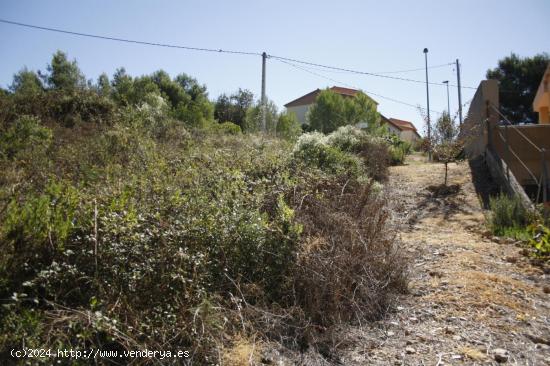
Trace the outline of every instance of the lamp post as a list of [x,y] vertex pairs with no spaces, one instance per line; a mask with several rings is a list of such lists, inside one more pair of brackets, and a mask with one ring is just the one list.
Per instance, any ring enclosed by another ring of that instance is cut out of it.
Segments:
[[448,112],[450,118],[450,107],[449,90],[449,82],[447,79],[446,81],[442,81],[442,83],[446,84],[447,90],[448,107]]
[[428,66],[427,59],[428,49],[426,48],[425,47],[423,51],[425,55],[426,84],[427,102],[427,116],[428,138],[429,143],[428,156],[428,160],[431,161],[432,159],[431,135],[430,111],[429,100],[429,92],[428,71]]

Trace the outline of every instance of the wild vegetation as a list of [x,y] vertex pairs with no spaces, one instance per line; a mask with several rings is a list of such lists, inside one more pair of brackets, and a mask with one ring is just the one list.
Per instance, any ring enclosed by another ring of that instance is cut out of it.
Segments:
[[532,250],[531,254],[536,258],[550,260],[550,232],[548,218],[545,218],[544,208],[541,208],[540,212],[530,212],[524,207],[519,198],[515,197],[510,197],[504,193],[490,199],[490,206],[491,212],[489,218],[489,225],[494,235],[512,238],[527,243]]
[[[228,363],[251,342],[259,353],[262,341],[275,341],[297,350],[319,346],[319,336],[344,323],[380,318],[392,306],[395,295],[407,289],[406,266],[393,233],[382,185],[387,175],[391,145],[384,137],[346,125],[329,134],[313,133],[300,135],[300,128],[294,116],[268,111],[268,134],[255,134],[259,127],[259,109],[252,96],[241,90],[236,97],[220,97],[216,103],[209,101],[206,87],[184,73],[173,79],[163,71],[135,78],[119,68],[111,80],[103,73],[96,83],[86,81],[77,64],[58,51],[44,74],[24,69],[15,75],[11,88],[0,95],[0,244],[3,254],[0,259],[0,360],[10,361],[9,349],[25,347],[120,350],[151,349],[189,350],[192,364]],[[37,363],[51,364],[51,359],[35,359]]]

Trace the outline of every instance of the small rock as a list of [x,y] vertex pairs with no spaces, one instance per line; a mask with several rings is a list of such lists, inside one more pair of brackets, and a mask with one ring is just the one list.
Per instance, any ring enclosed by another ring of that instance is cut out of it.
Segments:
[[416,353],[416,350],[412,347],[409,346],[405,348],[406,353],[408,354],[412,354]]
[[521,255],[526,256],[530,254],[529,250],[524,248],[525,249],[521,249],[518,253]]
[[407,340],[406,343],[406,345],[411,345],[414,343],[410,340]]
[[542,291],[543,289],[543,293],[548,294],[550,294],[550,286],[546,285],[544,285]]
[[537,335],[526,333],[525,336],[527,338],[536,344],[542,344],[549,345],[550,347],[550,339],[546,339]]
[[396,334],[392,331],[388,331],[387,334],[388,337],[391,337],[395,335]]
[[407,337],[408,336],[411,334],[411,331],[408,329],[405,329],[404,333]]
[[434,270],[430,270],[432,271],[429,271],[429,275],[433,277],[436,277],[441,278],[442,276],[443,275],[439,272]]
[[509,256],[508,256],[505,258],[506,262],[512,263],[516,263],[518,259],[517,257]]
[[454,330],[448,327],[446,327],[445,330],[445,334],[454,334],[455,332]]
[[498,348],[492,350],[493,353],[495,361],[496,361],[499,363],[504,363],[508,361],[509,355],[508,351],[504,349]]
[[415,317],[412,317],[408,319],[412,322],[416,322],[419,320]]

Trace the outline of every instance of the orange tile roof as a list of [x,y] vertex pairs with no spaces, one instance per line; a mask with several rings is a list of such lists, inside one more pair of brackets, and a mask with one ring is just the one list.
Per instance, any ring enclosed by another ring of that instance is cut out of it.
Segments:
[[382,123],[386,123],[391,125],[398,129],[398,130],[402,131],[404,129],[401,126],[394,122],[393,122],[391,118],[389,118],[389,119],[381,114],[381,121]]
[[401,120],[393,118],[389,118],[390,121],[394,123],[392,124],[398,125],[402,130],[405,129],[410,130],[417,131],[417,130],[413,123],[409,122],[410,121]]

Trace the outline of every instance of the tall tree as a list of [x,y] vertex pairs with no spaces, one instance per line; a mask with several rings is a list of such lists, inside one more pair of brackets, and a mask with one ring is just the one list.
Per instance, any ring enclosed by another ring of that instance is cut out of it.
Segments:
[[320,92],[316,99],[314,104],[310,109],[307,117],[310,127],[314,130],[320,131],[324,133],[329,133],[335,130],[339,127],[347,124],[345,115],[346,107],[343,97],[328,89],[327,89]]
[[220,122],[230,121],[240,126],[244,131],[246,128],[246,118],[247,112],[253,105],[254,96],[251,91],[244,89],[239,89],[237,92],[228,97],[224,94],[219,96],[215,105],[214,113],[214,117]]
[[[261,101],[258,100],[254,106],[249,107],[246,113],[245,120],[243,123],[242,130],[245,132],[256,132],[261,130],[262,126]],[[278,119],[278,112],[276,104],[272,100],[267,100],[266,103],[265,113],[266,117],[266,131],[269,133],[275,133]]]
[[24,94],[33,93],[38,93],[43,91],[43,85],[39,77],[34,71],[30,71],[25,67],[18,72],[18,73],[14,75],[12,84],[10,86],[10,90],[15,93],[20,93]]
[[231,121],[233,113],[231,99],[226,93],[219,95],[215,103],[214,117],[220,124],[227,121]]
[[376,109],[376,104],[365,94],[361,92],[357,93],[354,97],[344,97],[329,89],[321,91],[317,97],[314,104],[309,111],[308,116],[308,121],[311,129],[320,131],[324,133],[329,133],[344,125],[355,125],[361,122],[367,124],[368,128],[373,130],[375,127],[379,126],[380,116]]
[[86,80],[79,68],[76,60],[69,61],[66,54],[59,50],[53,55],[51,64],[46,67],[49,73],[46,78],[49,86],[54,89],[74,90],[78,88],[82,88],[86,86]]
[[434,127],[433,139],[435,144],[452,141],[456,139],[459,133],[459,129],[456,124],[455,120],[451,118],[448,112],[443,112],[439,118],[438,118]]
[[109,79],[106,73],[102,73],[98,78],[97,85],[97,90],[100,95],[107,97],[109,97],[111,93],[111,87]]
[[532,57],[522,58],[513,53],[511,55],[499,60],[497,68],[488,70],[486,76],[489,79],[497,79],[500,83],[500,107],[503,114],[513,123],[536,123],[537,119],[537,115],[532,108],[532,103],[543,75],[547,66],[550,61],[550,56],[546,53],[538,54]]
[[278,137],[286,139],[291,141],[297,139],[302,132],[300,124],[295,114],[293,113],[281,113],[279,116],[276,127],[276,133]]
[[127,74],[124,67],[119,67],[115,72],[113,76],[112,84],[113,90],[113,97],[119,104],[126,105],[130,104],[134,91],[133,78]]

